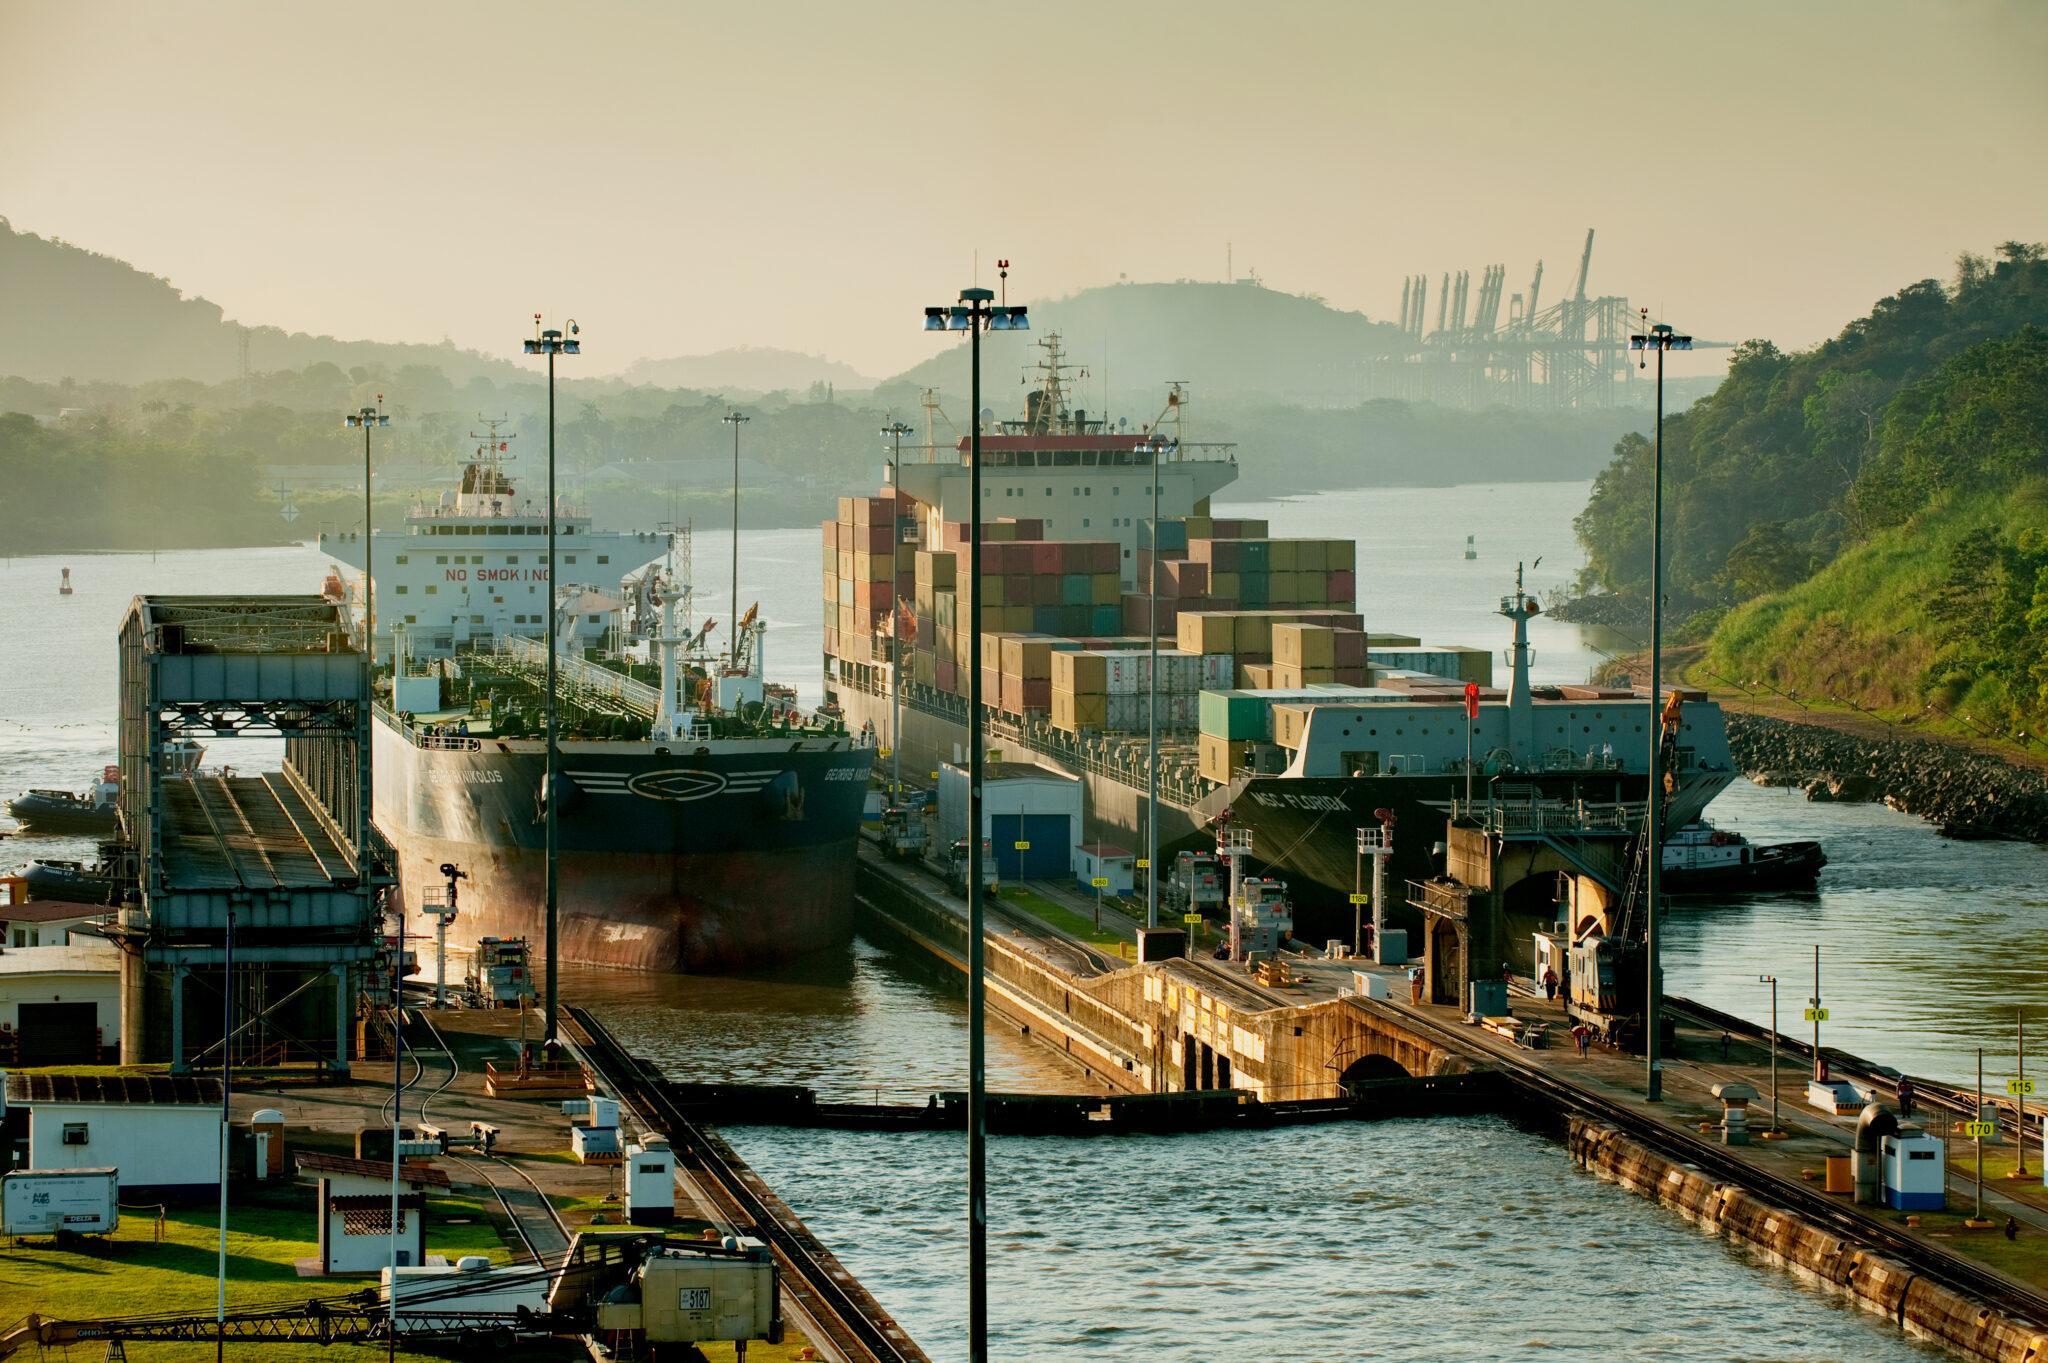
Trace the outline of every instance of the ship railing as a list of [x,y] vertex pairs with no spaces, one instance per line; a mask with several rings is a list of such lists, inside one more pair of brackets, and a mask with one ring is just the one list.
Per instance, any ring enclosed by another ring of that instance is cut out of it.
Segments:
[[385,706],[378,705],[372,710],[375,718],[402,736],[413,746],[426,750],[451,751],[476,751],[481,749],[481,741],[474,736],[460,735],[431,735],[422,733],[415,727],[407,723]]
[[1598,802],[1582,800],[1552,800],[1476,799],[1470,802],[1453,798],[1452,809],[1453,820],[1474,822],[1494,834],[1600,836],[1631,835],[1640,828],[1646,813],[1644,801]]
[[[604,698],[648,716],[658,713],[660,694],[659,689],[558,649],[556,656],[558,679],[584,695]],[[547,653],[544,642],[519,636],[501,634],[494,636],[492,651],[537,670],[545,670]]]

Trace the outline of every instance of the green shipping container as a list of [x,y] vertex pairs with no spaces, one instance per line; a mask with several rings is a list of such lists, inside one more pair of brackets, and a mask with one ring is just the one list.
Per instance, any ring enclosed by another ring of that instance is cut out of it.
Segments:
[[1070,573],[1061,577],[1061,605],[1066,606],[1093,605],[1093,582],[1092,575],[1084,573]]
[[1229,740],[1266,739],[1269,699],[1264,693],[1238,690],[1206,691],[1200,693],[1199,721],[1200,733]]
[[1271,604],[1270,575],[1264,571],[1255,572],[1248,569],[1238,574],[1238,603],[1245,608],[1261,608]]
[[1269,543],[1264,538],[1256,539],[1247,538],[1241,541],[1239,551],[1241,572],[1266,572],[1271,570],[1271,555]]

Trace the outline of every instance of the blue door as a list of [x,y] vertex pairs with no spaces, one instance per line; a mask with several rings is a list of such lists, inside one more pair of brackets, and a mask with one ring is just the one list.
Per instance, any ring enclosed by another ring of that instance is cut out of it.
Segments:
[[999,878],[1004,881],[1035,879],[1063,879],[1071,875],[1070,821],[1067,815],[1024,815],[990,815],[991,841]]

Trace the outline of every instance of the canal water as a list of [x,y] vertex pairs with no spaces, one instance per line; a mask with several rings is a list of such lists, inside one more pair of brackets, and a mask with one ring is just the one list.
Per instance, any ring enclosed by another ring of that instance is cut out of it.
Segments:
[[[995,1142],[990,1210],[997,1352],[1163,1358],[1489,1357],[1533,1348],[1628,1358],[1899,1359],[1931,1356],[1877,1322],[1766,1270],[1652,1205],[1586,1178],[1554,1144],[1498,1122],[1397,1122],[1253,1136]],[[1759,841],[1819,837],[1831,858],[1817,894],[1678,905],[1670,915],[1666,960],[1669,989],[1767,1021],[1766,971],[1780,974],[1780,1022],[1798,1031],[1817,941],[1830,1016],[1822,1040],[1901,1067],[1958,1081],[1974,1074],[1976,1046],[2009,1056],[2014,1008],[2048,1001],[2048,969],[2032,946],[2048,904],[2048,863],[2035,847],[1943,841],[1917,820],[1874,806],[1821,805],[1738,782],[1711,814]],[[568,985],[674,1076],[810,1083],[834,1098],[907,1101],[964,1082],[965,1016],[952,980],[889,943],[859,941],[760,976],[714,979],[583,973]],[[133,594],[313,591],[328,561],[303,548],[0,560],[0,792],[35,784],[81,788],[114,753],[115,627]],[[1562,584],[1578,561],[1568,527],[1586,492],[1582,483],[1361,493],[1217,507],[1219,514],[1268,515],[1283,534],[1357,537],[1361,607],[1370,624],[1441,641],[1500,647],[1508,628],[1492,610],[1522,560],[1535,590]],[[735,1143],[937,1358],[960,1357],[963,1175],[957,1138],[736,1130]],[[771,674],[819,694],[815,530],[746,532],[741,595],[763,602]],[[1628,639],[1537,621],[1538,678],[1575,681]],[[1031,1092],[1073,1088],[1063,1064],[999,1027],[990,1034],[992,1084]],[[0,843],[0,867],[30,856],[91,857],[89,840],[20,837]],[[698,580],[711,602],[725,599],[726,541],[709,531],[697,538]],[[218,742],[207,761],[274,767],[277,744]],[[62,566],[71,567],[76,595],[54,593]],[[1464,536],[1482,528],[1475,560],[1464,560]]]

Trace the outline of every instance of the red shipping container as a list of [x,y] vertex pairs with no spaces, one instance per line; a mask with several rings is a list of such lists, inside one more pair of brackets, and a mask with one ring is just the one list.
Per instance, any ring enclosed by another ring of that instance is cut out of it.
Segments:
[[1365,666],[1340,666],[1335,667],[1335,679],[1338,683],[1359,686],[1369,685],[1370,669]]
[[1361,614],[1353,612],[1334,612],[1326,618],[1328,624],[1335,628],[1363,631],[1363,619]]
[[1008,594],[1008,580],[1006,580],[1006,604],[1028,604],[1034,606],[1057,606],[1062,604],[1062,580],[1060,575],[1034,574],[1022,580],[1027,584],[1028,596],[1012,599]]
[[1043,518],[1000,517],[1001,520],[1016,526],[1016,539],[1020,541],[1037,541],[1043,539]]
[[1355,602],[1356,579],[1354,570],[1331,570],[1327,576],[1328,600],[1332,602]]
[[940,656],[934,660],[935,687],[943,693],[955,694],[957,683],[957,668],[952,658]]
[[[1050,679],[1014,680],[1019,692],[1017,703],[1011,713],[1050,710],[1051,684]],[[1013,680],[1006,677],[1006,684]]]
[[1012,541],[1005,545],[1005,572],[1013,574],[1027,574],[1036,571],[1036,553],[1039,541]]
[[895,589],[899,598],[905,601],[914,601],[917,593],[917,587],[914,570],[909,572],[899,572],[896,578]]
[[1038,541],[1029,545],[1030,557],[1029,571],[1037,574],[1058,575],[1064,571],[1065,544],[1055,541]]
[[883,555],[892,554],[894,549],[894,538],[893,523],[884,523],[853,526],[854,552]]
[[1120,572],[1122,551],[1119,543],[1112,541],[1096,541],[1091,546],[1091,558],[1089,571],[1095,573]]
[[1364,632],[1342,628],[1335,630],[1333,637],[1333,664],[1339,668],[1361,668],[1367,665],[1367,637]]
[[919,616],[916,620],[916,642],[921,648],[932,649],[936,642],[936,631],[934,619],[929,616]]
[[1211,538],[1232,540],[1242,538],[1243,524],[1242,519],[1212,519]]
[[893,584],[888,582],[855,582],[854,587],[855,604],[857,609],[863,608],[875,612],[887,612],[893,603]]
[[1207,562],[1211,574],[1239,572],[1241,567],[1241,543],[1234,540],[1214,539],[1191,541],[1190,560]]
[[852,520],[858,526],[867,526],[880,522],[885,523],[893,523],[893,506],[883,502],[881,498],[860,497],[852,499]]
[[1162,594],[1182,598],[1197,598],[1206,594],[1208,585],[1208,565],[1197,562],[1166,560],[1161,563]]
[[1005,606],[1027,604],[1031,602],[1031,597],[1033,578],[1027,574],[1005,574],[1003,580],[1003,602]]

